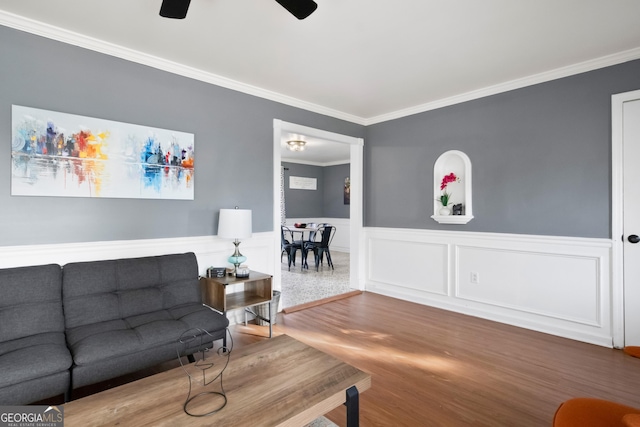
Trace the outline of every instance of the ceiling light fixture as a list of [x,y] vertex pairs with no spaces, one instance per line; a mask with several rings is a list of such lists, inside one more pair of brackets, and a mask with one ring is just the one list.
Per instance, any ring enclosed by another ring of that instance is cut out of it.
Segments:
[[300,140],[289,140],[288,142],[287,140],[288,148],[289,150],[294,151],[304,151],[306,143],[306,141]]

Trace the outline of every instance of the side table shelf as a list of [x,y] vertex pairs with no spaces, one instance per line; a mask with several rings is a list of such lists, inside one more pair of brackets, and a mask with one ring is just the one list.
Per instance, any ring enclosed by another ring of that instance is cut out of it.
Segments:
[[[203,302],[208,306],[226,315],[229,310],[240,309],[242,308],[256,315],[250,308],[254,306],[269,303],[273,297],[272,286],[272,275],[251,271],[248,278],[237,278],[233,276],[227,276],[219,278],[212,278],[200,277],[200,284]],[[231,291],[228,286],[244,284],[244,289],[240,291]],[[269,323],[269,337],[272,337],[272,319],[264,319],[261,319]]]

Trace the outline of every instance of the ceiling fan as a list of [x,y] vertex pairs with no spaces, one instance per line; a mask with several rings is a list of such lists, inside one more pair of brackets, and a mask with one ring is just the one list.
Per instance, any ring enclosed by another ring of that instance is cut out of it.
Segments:
[[[300,20],[304,19],[314,12],[318,5],[312,0],[275,0],[283,7],[297,18]],[[185,19],[191,0],[163,0],[160,11],[160,16],[168,18],[179,19]]]

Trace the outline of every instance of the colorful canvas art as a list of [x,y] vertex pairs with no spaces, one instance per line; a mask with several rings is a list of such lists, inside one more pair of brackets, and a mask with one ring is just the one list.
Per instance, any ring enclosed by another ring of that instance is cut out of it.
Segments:
[[11,187],[12,195],[33,196],[93,197],[194,200],[194,134],[187,133],[20,106],[12,105],[12,174]]

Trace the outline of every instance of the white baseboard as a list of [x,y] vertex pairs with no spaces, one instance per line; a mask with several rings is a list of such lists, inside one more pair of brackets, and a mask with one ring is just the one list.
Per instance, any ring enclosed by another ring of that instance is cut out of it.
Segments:
[[612,242],[607,239],[591,239],[499,234],[375,228],[365,228],[366,250],[366,290],[398,298],[603,346],[612,347],[610,259]]

